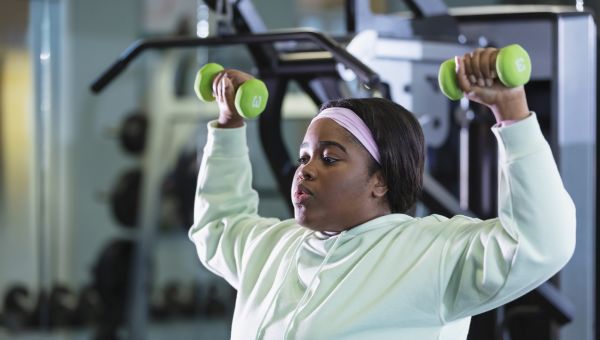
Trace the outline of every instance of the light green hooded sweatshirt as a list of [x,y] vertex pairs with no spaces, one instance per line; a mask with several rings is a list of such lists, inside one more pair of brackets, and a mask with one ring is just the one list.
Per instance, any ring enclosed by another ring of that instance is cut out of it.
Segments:
[[508,127],[493,127],[499,146],[498,218],[487,220],[458,216],[449,219],[438,215],[416,218],[401,214],[391,214],[375,219],[331,237],[300,226],[292,219],[282,220],[257,216],[258,194],[251,188],[252,176],[244,127],[236,129],[217,129],[214,121],[208,124],[208,137],[198,178],[194,223],[189,232],[201,261],[209,270],[222,277],[238,291],[231,333],[231,339],[340,339],[373,340],[380,339],[451,340],[466,339],[471,316],[490,310],[525,294],[557,273],[569,260],[575,248],[575,207],[564,188],[548,144],[541,133],[536,115],[527,118]]

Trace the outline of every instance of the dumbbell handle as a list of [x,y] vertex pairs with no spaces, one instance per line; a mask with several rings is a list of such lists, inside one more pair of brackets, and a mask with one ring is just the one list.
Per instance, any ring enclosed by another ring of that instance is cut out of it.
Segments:
[[[500,49],[496,61],[495,69],[501,82],[508,87],[515,87],[523,85],[529,81],[531,74],[531,61],[527,52],[519,44],[513,44]],[[442,93],[452,100],[458,100],[463,97],[463,93],[458,84],[456,77],[456,65],[454,59],[450,59],[441,64],[438,76],[438,82]]]

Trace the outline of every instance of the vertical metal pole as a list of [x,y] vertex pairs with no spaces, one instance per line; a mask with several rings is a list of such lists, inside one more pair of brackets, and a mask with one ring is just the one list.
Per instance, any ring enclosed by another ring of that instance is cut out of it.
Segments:
[[470,146],[469,141],[470,137],[469,130],[471,123],[474,118],[474,114],[469,105],[469,100],[465,98],[462,98],[455,114],[455,119],[460,123],[459,142],[459,204],[461,209],[465,210],[469,210],[469,165],[470,157],[469,150]]
[[36,91],[33,126],[35,138],[34,158],[35,180],[35,205],[34,209],[35,223],[38,228],[38,266],[40,303],[37,317],[39,321],[41,329],[49,329],[49,313],[44,293],[49,292],[52,282],[52,266],[54,262],[52,246],[51,214],[48,204],[51,200],[49,187],[51,184],[48,178],[51,162],[50,158],[51,140],[50,129],[51,125],[52,91],[51,81],[52,77],[51,33],[50,0],[45,0],[37,2],[32,2],[31,17],[33,24],[33,41],[35,76]]

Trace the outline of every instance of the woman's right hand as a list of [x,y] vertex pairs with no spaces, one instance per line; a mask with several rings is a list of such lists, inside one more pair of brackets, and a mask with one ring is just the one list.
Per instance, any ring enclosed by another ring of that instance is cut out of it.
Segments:
[[218,127],[223,128],[235,128],[243,126],[244,122],[242,116],[237,111],[235,107],[235,94],[240,85],[253,78],[251,75],[234,69],[225,69],[217,75],[213,81],[213,94],[216,99],[219,109]]
[[490,108],[497,121],[500,122],[507,120],[519,120],[529,116],[529,109],[527,103],[526,95],[523,86],[511,88],[507,87],[501,83],[495,69],[496,61],[499,50],[495,48],[479,48],[474,51],[457,58],[457,79],[459,87],[462,89],[468,99],[482,104]]

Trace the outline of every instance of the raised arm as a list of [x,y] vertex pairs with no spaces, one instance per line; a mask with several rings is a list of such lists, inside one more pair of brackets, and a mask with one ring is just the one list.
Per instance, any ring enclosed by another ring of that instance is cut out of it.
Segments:
[[458,76],[459,84],[469,99],[482,103],[490,107],[498,122],[493,131],[497,138],[499,150],[499,163],[498,218],[485,221],[475,220],[459,216],[450,220],[450,226],[446,232],[447,242],[443,252],[440,273],[442,305],[440,316],[444,322],[484,312],[515,299],[538,286],[559,271],[570,259],[575,247],[575,207],[563,184],[549,146],[542,134],[535,114],[529,112],[523,87],[508,89],[499,84],[489,71],[486,78],[494,81],[493,85],[469,80],[469,72],[465,72],[465,59],[478,58],[494,58],[492,49],[486,54],[481,50],[458,60]]
[[[203,264],[210,270],[226,279],[233,287],[238,288],[242,274],[249,267],[261,268],[264,260],[270,251],[269,247],[270,241],[279,238],[287,229],[276,219],[265,219],[257,215],[258,195],[252,188],[252,175],[246,139],[246,128],[242,118],[237,113],[233,104],[233,95],[236,82],[241,84],[241,78],[248,76],[238,71],[226,71],[215,78],[214,92],[220,109],[219,120],[208,123],[208,136],[198,177],[194,213],[194,223],[189,232],[189,236],[196,246],[198,255]],[[249,247],[253,243],[262,242],[260,247]]]

